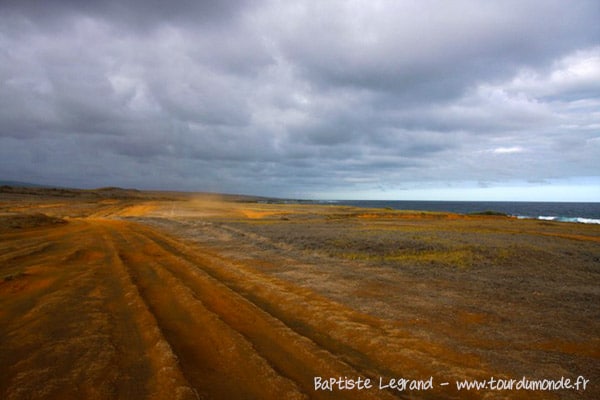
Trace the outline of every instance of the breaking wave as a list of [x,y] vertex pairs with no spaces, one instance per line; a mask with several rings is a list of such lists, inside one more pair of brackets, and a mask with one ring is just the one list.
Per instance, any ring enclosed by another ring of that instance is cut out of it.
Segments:
[[535,217],[527,216],[520,216],[520,215],[516,218],[523,219],[535,219],[548,221],[569,222],[589,224],[600,224],[600,219],[591,218],[575,217],[548,216],[539,216]]

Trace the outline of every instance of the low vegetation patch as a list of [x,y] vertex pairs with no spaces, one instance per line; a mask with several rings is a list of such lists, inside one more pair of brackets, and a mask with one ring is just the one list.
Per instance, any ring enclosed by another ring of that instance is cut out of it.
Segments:
[[505,213],[497,211],[491,210],[484,210],[486,211],[481,211],[469,213],[468,215],[481,216],[499,216],[508,217],[509,215]]
[[22,229],[54,225],[64,224],[68,222],[61,218],[54,217],[41,213],[36,213],[32,214],[23,214],[11,215],[0,217],[0,229],[8,230],[13,229]]

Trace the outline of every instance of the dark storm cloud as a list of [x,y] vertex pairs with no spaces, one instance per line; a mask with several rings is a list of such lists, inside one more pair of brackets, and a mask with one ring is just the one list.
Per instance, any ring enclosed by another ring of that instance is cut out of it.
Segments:
[[596,1],[409,2],[313,1],[289,2],[265,1],[97,1],[11,1],[0,2],[0,175],[6,179],[79,186],[129,185],[139,187],[174,188],[300,196],[459,185],[465,180],[491,184],[519,179],[537,182],[587,176],[597,180],[600,155],[600,7]]
[[250,2],[243,0],[200,1],[188,0],[175,0],[171,1],[149,0],[115,0],[93,1],[63,0],[54,0],[50,2],[42,0],[3,0],[2,5],[3,12],[10,13],[11,18],[22,16],[37,24],[46,25],[55,28],[69,18],[87,17],[98,18],[117,25],[121,30],[139,30],[143,33],[165,24],[181,24],[217,26],[224,22],[237,17]]

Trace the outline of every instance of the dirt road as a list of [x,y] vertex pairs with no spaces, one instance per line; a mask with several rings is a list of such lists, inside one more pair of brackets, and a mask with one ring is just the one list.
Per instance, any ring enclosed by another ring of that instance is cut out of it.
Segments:
[[[333,354],[293,329],[268,312],[268,308],[303,307],[302,303],[294,303],[302,294],[276,293],[273,299],[289,303],[264,304],[264,308],[246,298],[242,289],[258,284],[262,277],[243,272],[213,276],[211,268],[197,264],[193,250],[186,249],[172,239],[141,225],[121,221],[76,220],[59,227],[33,229],[5,236],[2,245],[2,263],[18,265],[20,271],[0,287],[3,307],[0,314],[1,399],[34,398],[78,399],[131,398],[301,398],[308,393],[315,398],[339,398],[341,393],[313,392],[313,376],[360,376],[358,372],[344,358]],[[353,391],[352,398],[380,398],[385,394]],[[276,283],[267,281],[264,290],[281,290]]]

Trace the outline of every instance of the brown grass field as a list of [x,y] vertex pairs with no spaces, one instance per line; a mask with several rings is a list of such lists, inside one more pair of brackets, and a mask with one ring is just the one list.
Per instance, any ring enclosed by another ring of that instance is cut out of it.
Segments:
[[[263,203],[241,196],[147,192],[109,188],[90,191],[4,188],[0,189],[0,399],[295,399],[478,398],[599,399],[600,391],[600,226],[496,217],[365,209],[347,207]],[[468,379],[520,379],[524,376],[532,379],[587,378],[586,390],[525,391],[457,390],[454,381]],[[371,378],[375,387],[363,390],[315,390],[314,377]],[[421,381],[433,377],[433,389],[402,391],[377,387],[379,383],[402,377]]]

